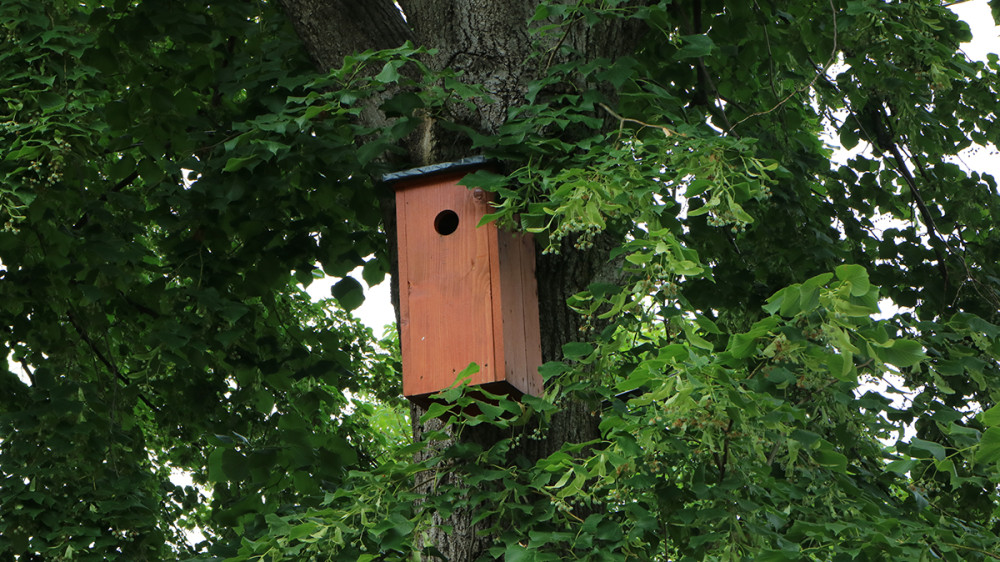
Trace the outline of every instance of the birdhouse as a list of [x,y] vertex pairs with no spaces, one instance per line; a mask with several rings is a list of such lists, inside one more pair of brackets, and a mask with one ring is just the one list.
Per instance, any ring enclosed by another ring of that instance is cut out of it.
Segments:
[[472,158],[391,174],[383,178],[395,189],[399,264],[400,328],[404,395],[413,401],[424,402],[429,395],[456,385],[458,375],[473,362],[480,368],[467,382],[497,394],[542,394],[542,381],[538,371],[541,361],[538,306],[533,243],[530,235],[510,233],[491,223],[478,226],[483,216],[491,212],[492,193],[458,184],[468,173],[488,166],[483,158]]

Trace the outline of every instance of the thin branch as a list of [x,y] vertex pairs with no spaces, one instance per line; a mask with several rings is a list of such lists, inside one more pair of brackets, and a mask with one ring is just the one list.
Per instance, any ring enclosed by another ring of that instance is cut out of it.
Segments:
[[35,384],[35,380],[34,375],[28,364],[22,359],[19,363],[31,382],[32,386],[36,385]]
[[[779,96],[774,80],[775,69],[774,68],[774,58],[768,32],[766,20],[765,20],[762,26],[764,34],[765,44],[767,48],[768,55],[769,69],[768,77],[771,90],[776,100]],[[761,19],[763,18],[759,4],[756,1],[754,4]]]
[[573,27],[577,22],[582,20],[584,16],[579,16],[566,25],[565,31],[555,45],[550,49],[550,53],[543,70],[541,74],[544,75],[548,70],[550,68],[555,56],[568,37]]
[[[948,546],[963,549],[979,553],[990,557],[997,560],[1000,560],[1000,555],[983,550],[978,548],[970,547],[955,543],[942,543]],[[969,1],[967,0],[961,0],[964,1]]]
[[838,39],[836,9],[832,0],[830,0],[830,5],[833,23],[833,45],[830,56],[827,62],[814,76],[809,83],[791,92],[774,106],[767,110],[761,112],[757,112],[747,116],[728,129],[728,132],[732,133],[733,128],[750,119],[759,116],[765,115],[771,113],[779,108],[787,102],[794,96],[806,90],[810,89],[821,76],[825,76],[827,71],[836,59],[836,55],[838,51]]
[[724,101],[709,73],[701,56],[697,60],[698,71],[703,83],[707,86],[716,103],[706,103],[711,114],[719,119],[724,130],[731,134],[734,127],[731,123],[720,100]]
[[727,467],[730,457],[730,446],[731,442],[730,433],[734,425],[734,420],[730,419],[728,426],[725,431],[726,434],[721,462],[718,467],[719,471],[719,481],[721,484],[724,480],[726,475]]
[[[955,295],[952,303],[952,307],[957,302],[962,288],[966,281],[971,281],[974,289],[983,299],[1000,308],[1000,302],[997,298],[994,291],[988,289],[984,292],[984,286],[973,273],[964,256],[965,240],[957,229],[953,232],[959,240],[958,248],[953,247],[946,239],[938,238],[951,255],[960,260],[965,271],[966,280],[955,290]],[[906,156],[914,163],[914,167],[918,170],[925,182],[930,184],[933,180],[925,165],[917,155],[907,150],[904,145],[900,150],[907,152]]]
[[[102,363],[118,378],[126,387],[131,383],[130,379],[121,373],[117,366],[112,363],[96,345],[86,332],[80,325],[72,313],[67,313],[67,317],[70,323],[80,337],[88,346],[98,359]],[[138,398],[148,407],[155,412],[159,412],[159,409],[148,400],[141,392],[137,392]]]
[[[916,184],[914,178],[906,165],[898,146],[895,142],[891,142],[888,147],[898,165],[900,173],[909,187],[913,199],[916,204],[930,236],[948,248],[948,245],[941,236]],[[938,269],[942,277],[944,284],[945,296],[950,292],[951,286],[944,256],[940,248],[932,244],[932,248],[938,261]]]
[[[719,131],[729,131],[733,128],[722,104],[723,99],[705,65],[703,57],[697,57],[696,67],[700,87],[692,103],[703,104],[711,115],[720,121]],[[703,33],[702,22],[702,5],[700,0],[693,0],[692,5],[692,10],[689,17],[681,3],[675,4],[684,33],[691,35]],[[711,102],[708,98],[710,94],[712,98]]]
[[666,137],[677,136],[685,137],[685,135],[674,130],[666,126],[647,123],[636,119],[628,118],[621,116],[604,103],[597,104],[606,111],[613,117],[619,121],[619,135],[621,135],[625,123],[634,123],[646,127],[655,128],[660,130],[664,133]]
[[[115,193],[120,191],[129,185],[139,177],[139,172],[136,170],[121,180],[112,187],[109,192],[101,195],[98,199],[99,202],[105,202],[108,197],[108,193]],[[73,230],[78,230],[84,227],[89,221],[89,213],[85,213],[73,226]]]

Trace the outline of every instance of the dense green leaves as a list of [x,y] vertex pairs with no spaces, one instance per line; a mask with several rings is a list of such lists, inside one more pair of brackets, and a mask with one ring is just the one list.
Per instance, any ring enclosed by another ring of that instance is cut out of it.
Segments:
[[[349,406],[344,390],[394,401],[399,382],[373,373],[394,373],[393,363],[380,364],[371,333],[328,304],[313,304],[295,285],[303,272],[310,279],[316,263],[342,276],[380,246],[374,196],[352,177],[358,165],[349,148],[356,132],[346,125],[353,110],[317,94],[332,77],[315,76],[280,13],[266,4],[100,6],[10,2],[0,8],[4,29],[0,83],[6,101],[0,113],[3,230],[0,234],[4,347],[23,374],[3,370],[0,397],[0,473],[3,479],[0,553],[55,558],[163,559],[196,552],[185,531],[196,528],[208,539],[199,550],[234,554],[241,537],[266,530],[265,515],[286,514],[339,485],[348,469],[369,464],[392,441],[371,415],[336,421],[329,416]],[[174,473],[186,474],[189,485],[172,484]],[[339,170],[316,165],[321,161],[344,164]]]
[[[995,178],[955,163],[971,143],[997,142],[998,61],[970,62],[959,49],[969,29],[938,2],[850,2],[540,3],[523,30],[537,39],[537,77],[510,103],[505,122],[487,135],[456,117],[487,90],[446,69],[431,72],[419,46],[355,53],[329,74],[317,74],[283,15],[272,2],[55,4],[11,0],[0,5],[0,336],[12,367],[0,371],[0,557],[28,559],[402,559],[436,554],[425,533],[453,512],[468,512],[489,531],[487,556],[517,560],[984,560],[1000,549],[997,486],[1000,482],[1000,294],[995,221],[1000,205]],[[604,251],[601,270],[567,301],[584,326],[543,369],[545,396],[512,399],[457,385],[441,394],[424,415],[441,427],[411,444],[393,334],[381,342],[348,314],[364,300],[361,282],[378,283],[390,270],[375,179],[429,114],[460,143],[504,162],[506,172],[478,173],[464,182],[499,194],[492,220],[532,232],[545,254]],[[614,58],[578,51],[566,33],[625,17],[643,33],[639,48]],[[600,438],[531,457],[571,403],[581,405],[600,422]],[[315,304],[301,289],[323,274],[339,278],[329,298]],[[387,126],[366,125],[362,114],[381,111]],[[833,162],[834,139],[854,153]],[[492,434],[490,442],[461,439],[474,430]],[[427,481],[442,483],[426,496],[413,491]]]

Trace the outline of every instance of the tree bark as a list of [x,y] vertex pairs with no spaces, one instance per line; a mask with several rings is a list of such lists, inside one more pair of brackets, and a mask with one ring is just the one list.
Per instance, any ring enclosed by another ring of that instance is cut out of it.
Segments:
[[[389,0],[354,2],[347,0],[279,0],[317,65],[324,70],[339,66],[346,55],[368,49],[392,48],[408,40],[437,51],[425,62],[434,70],[447,68],[461,73],[461,80],[484,87],[490,98],[476,100],[472,111],[457,104],[449,109],[448,119],[470,126],[484,134],[494,134],[507,118],[509,109],[524,102],[528,84],[565,59],[560,48],[569,47],[592,58],[631,54],[639,32],[629,20],[619,19],[589,27],[579,20],[567,25],[561,38],[550,39],[549,54],[534,60],[530,59],[539,38],[530,34],[528,24],[539,0],[400,0],[405,19]],[[581,339],[582,319],[565,305],[568,297],[586,287],[606,264],[610,244],[598,244],[590,251],[577,251],[568,240],[560,254],[539,255],[536,262],[543,361],[562,360],[562,344]],[[480,558],[491,544],[491,538],[476,533],[490,522],[471,523],[475,513],[458,509],[447,518],[435,517],[429,538],[447,561],[468,561]],[[582,442],[598,437],[598,417],[587,404],[568,403],[561,415],[555,416],[541,440],[522,440],[525,444],[518,452],[533,462],[550,454],[566,442]],[[440,129],[431,120],[423,134],[424,147],[409,147],[413,166],[450,161],[471,155],[466,141],[457,134]],[[489,447],[496,438],[494,430],[466,427],[461,439]],[[440,425],[435,419],[423,426],[417,422],[425,410],[414,405],[411,410],[415,440]],[[383,213],[390,246],[394,246],[394,215],[387,199]],[[364,114],[367,125],[384,125],[384,116]],[[393,266],[393,303],[399,317],[398,290]],[[431,482],[417,488],[426,493],[433,493]],[[443,530],[444,525],[453,528],[449,534]]]
[[367,0],[360,2],[349,0],[279,0],[283,9],[289,18],[306,49],[318,67],[324,71],[339,67],[346,56],[369,49],[387,49],[397,47],[413,37],[404,19],[391,0]]

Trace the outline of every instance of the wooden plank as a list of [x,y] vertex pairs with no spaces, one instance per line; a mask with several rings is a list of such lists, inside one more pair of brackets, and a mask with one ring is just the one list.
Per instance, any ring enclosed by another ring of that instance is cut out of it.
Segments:
[[[492,290],[492,300],[491,305],[492,323],[491,328],[494,345],[493,361],[496,368],[493,373],[494,377],[492,382],[506,381],[506,355],[514,344],[504,337],[503,285],[498,281],[502,267],[502,244],[495,224],[491,223],[476,229],[487,231],[490,244],[489,258],[490,262],[490,279]],[[481,213],[476,222],[489,212],[493,194],[480,189],[474,191],[473,197],[479,205]]]
[[410,320],[410,309],[408,292],[405,287],[406,281],[409,277],[408,256],[407,250],[410,246],[405,230],[401,225],[407,224],[406,210],[408,206],[406,200],[410,197],[411,191],[400,190],[396,194],[396,209],[397,233],[399,287],[400,323],[399,327],[400,339],[400,351],[402,360],[403,380],[403,394],[408,397],[412,384],[411,379],[418,376],[415,371],[407,367],[408,363],[407,358],[413,354],[409,338],[411,333]]
[[521,268],[522,253],[518,243],[511,233],[497,230],[500,264],[498,279],[500,287],[500,297],[495,304],[495,310],[499,309],[502,321],[502,328],[498,333],[502,334],[504,349],[503,359],[505,380],[521,392],[526,392],[526,353],[524,347],[525,342],[522,281]]
[[517,236],[519,244],[521,257],[521,266],[519,270],[522,277],[520,287],[522,294],[522,316],[524,329],[525,371],[526,378],[524,392],[536,396],[541,396],[543,392],[543,381],[537,369],[542,365],[540,334],[540,325],[537,286],[535,267],[535,247],[533,237],[529,234],[522,234]]

